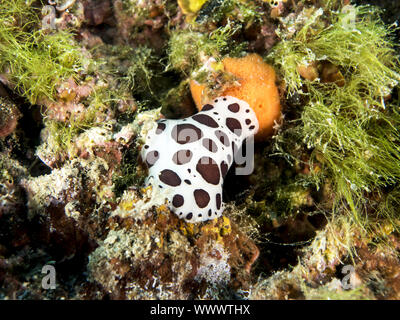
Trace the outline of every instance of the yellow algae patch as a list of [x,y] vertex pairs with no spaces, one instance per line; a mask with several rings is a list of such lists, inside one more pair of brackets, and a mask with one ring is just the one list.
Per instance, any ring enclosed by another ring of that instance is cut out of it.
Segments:
[[222,236],[229,235],[232,231],[230,219],[224,216],[223,219],[222,226],[220,232]]
[[198,224],[186,222],[181,220],[179,230],[186,236],[191,236],[191,237],[199,235],[205,235],[215,237],[216,241],[222,244],[223,242],[223,237],[229,235],[232,231],[230,219],[224,216],[223,216],[218,219],[210,220],[204,225],[200,227]]
[[184,14],[187,15],[187,18],[189,21],[193,19],[196,14],[208,0],[178,0],[178,4]]

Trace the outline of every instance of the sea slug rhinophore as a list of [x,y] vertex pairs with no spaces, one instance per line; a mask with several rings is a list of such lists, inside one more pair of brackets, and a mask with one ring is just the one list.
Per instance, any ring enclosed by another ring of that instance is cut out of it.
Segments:
[[[273,124],[280,114],[278,91],[275,85],[275,71],[257,55],[251,55],[247,57],[230,60],[227,65],[237,75],[241,75],[240,87],[232,88],[225,91],[223,96],[217,97],[203,105],[200,112],[187,118],[176,120],[165,119],[159,120],[154,128],[147,132],[145,144],[140,155],[150,170],[146,182],[164,189],[168,189],[168,203],[171,210],[181,218],[189,222],[199,222],[220,217],[224,209],[222,198],[222,192],[223,180],[234,160],[236,154],[246,139],[255,135],[261,131],[262,138],[271,133]],[[192,93],[197,106],[201,98],[193,90],[192,84]]]

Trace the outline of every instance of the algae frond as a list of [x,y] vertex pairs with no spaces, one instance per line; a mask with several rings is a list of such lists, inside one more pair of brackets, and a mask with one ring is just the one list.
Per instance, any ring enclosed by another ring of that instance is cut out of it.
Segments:
[[10,1],[4,1],[0,2],[0,70],[10,77],[6,79],[33,104],[37,102],[38,98],[53,98],[57,84],[70,77],[76,77],[83,64],[83,57],[79,49],[74,42],[72,32],[63,30],[47,34],[40,29],[39,13],[37,8],[23,0]]
[[238,24],[243,24],[245,27],[255,23],[261,21],[262,13],[261,8],[255,1],[239,0],[210,0],[204,4],[198,12],[195,22],[201,24],[206,22],[209,23],[211,22],[216,23],[223,21],[225,19],[230,19],[234,21]]
[[294,34],[282,29],[280,35],[282,39],[269,57],[279,68],[282,77],[286,85],[288,100],[296,96],[306,102],[300,113],[300,118],[289,123],[286,131],[276,137],[276,149],[278,154],[295,161],[303,161],[298,158],[300,145],[290,149],[286,146],[288,136],[302,142],[305,150],[311,153],[309,163],[317,187],[331,180],[336,197],[336,205],[341,206],[344,199],[356,221],[365,226],[369,225],[368,216],[371,212],[367,204],[373,191],[383,196],[384,189],[395,186],[400,178],[400,134],[398,130],[400,123],[400,112],[398,101],[387,102],[393,90],[400,82],[400,66],[391,37],[391,30],[380,21],[377,10],[371,7],[350,7],[340,12],[332,12],[332,23],[326,25],[323,9],[303,10],[306,22],[299,28]]
[[232,41],[231,37],[238,31],[238,27],[233,24],[235,23],[228,23],[224,26],[216,29],[208,35],[200,32],[189,29],[176,31],[171,34],[168,53],[169,53],[170,68],[176,69],[186,75],[190,75],[193,71],[198,69],[205,61],[208,57],[212,57],[218,60],[228,53],[233,56],[237,55],[241,52],[243,47],[240,45],[236,45],[232,46]]

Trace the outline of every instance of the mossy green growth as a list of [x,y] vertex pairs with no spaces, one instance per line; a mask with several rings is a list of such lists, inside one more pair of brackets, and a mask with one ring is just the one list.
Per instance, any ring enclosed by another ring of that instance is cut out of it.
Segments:
[[114,97],[130,95],[136,100],[137,106],[143,109],[150,109],[158,107],[163,97],[174,85],[174,75],[167,74],[163,60],[165,57],[160,55],[150,48],[146,46],[139,46],[135,48],[124,45],[108,45],[104,44],[92,50],[93,55],[99,66],[96,72],[102,74],[106,82],[117,92]]
[[149,15],[149,11],[148,6],[145,5],[144,2],[139,1],[135,0],[123,0],[122,3],[122,9],[127,13],[133,16],[140,21],[137,22],[139,22],[144,21],[148,16]]
[[256,191],[256,198],[260,198],[261,195],[263,200],[254,202],[250,201],[249,212],[261,224],[264,219],[275,218],[279,218],[291,216],[295,216],[297,213],[310,211],[309,206],[310,193],[311,189],[302,184],[301,175],[296,175],[295,170],[286,170],[274,179],[267,178]]
[[127,70],[126,75],[124,78],[129,88],[135,92],[140,93],[147,92],[154,95],[153,89],[154,85],[152,81],[156,75],[154,70],[156,69],[155,65],[157,64],[156,57],[151,49],[147,47],[140,47],[133,50],[131,59],[130,59],[132,63]]
[[55,93],[55,88],[61,81],[71,77],[76,77],[78,72],[82,67],[83,56],[75,44],[71,32],[67,31],[58,31],[50,34],[46,34],[40,30],[39,11],[31,3],[24,0],[17,0],[13,1],[0,1],[0,69],[2,73],[6,74],[10,83],[34,105],[39,97],[52,99]]
[[119,86],[123,89],[129,90],[135,93],[141,93],[147,91],[152,91],[152,81],[154,76],[156,76],[154,69],[161,69],[161,64],[157,63],[157,57],[153,51],[153,50],[145,46],[140,46],[135,48],[125,45],[113,45],[103,44],[93,49],[92,52],[98,67],[97,71],[104,74],[104,78],[111,77],[116,79],[119,83],[114,85]]
[[[394,46],[390,38],[391,31],[389,27],[384,25],[380,19],[377,10],[370,7],[354,7],[347,12],[335,14],[331,24],[327,25],[321,21],[324,15],[323,9],[315,10],[311,15],[304,12],[299,14],[309,18],[307,22],[291,39],[285,39],[285,33],[279,32],[282,39],[275,48],[271,56],[279,67],[282,74],[287,84],[288,93],[290,94],[301,89],[304,83],[303,79],[298,71],[298,66],[309,65],[316,61],[327,60],[343,69],[345,78],[356,81],[358,85],[363,81],[369,94],[364,95],[373,99],[388,95],[400,79],[398,60],[395,55]],[[374,100],[368,102],[377,102],[381,105],[380,99]]]
[[173,31],[170,38],[168,51],[169,63],[168,67],[179,71],[186,75],[190,75],[193,71],[198,69],[205,61],[207,57],[212,57],[216,59],[220,59],[225,55],[229,55],[234,56],[238,55],[242,52],[244,44],[235,44],[231,37],[240,29],[232,23],[230,22],[224,26],[216,29],[208,34],[188,29]]
[[122,9],[126,14],[135,19],[135,27],[142,24],[151,17],[151,10],[154,9],[163,10],[166,15],[170,17],[174,16],[177,12],[178,8],[177,0],[160,0],[154,1],[122,0]]
[[262,11],[261,6],[257,5],[256,1],[242,0],[209,0],[203,5],[199,11],[195,20],[196,23],[203,23],[208,22],[217,23],[225,19],[229,19],[235,22],[235,24],[241,24],[245,26],[249,26],[257,22],[260,22],[262,18]]
[[[377,10],[370,7],[351,7],[351,10],[333,13],[332,21],[327,26],[323,19],[324,13],[322,9],[315,10],[304,25],[294,34],[287,37],[284,30],[281,34],[282,39],[274,49],[270,57],[278,69],[287,86],[288,97],[299,95],[306,101],[298,122],[290,128],[291,134],[303,143],[310,152],[310,168],[314,167],[313,163],[320,163],[321,169],[317,175],[317,186],[329,179],[334,187],[337,206],[344,200],[356,220],[362,225],[368,225],[366,198],[373,192],[380,192],[382,188],[395,185],[400,180],[400,111],[398,101],[391,101],[387,99],[400,80],[400,65],[390,38],[391,30],[380,21]],[[335,66],[338,82],[324,80],[320,73],[318,78],[305,80],[300,73],[299,67],[304,66],[309,67],[325,63]],[[285,140],[278,137],[276,149],[288,159],[297,155],[284,146]]]
[[138,163],[139,153],[138,148],[128,148],[123,154],[122,160],[118,170],[113,174],[113,178],[114,192],[116,197],[120,197],[127,188],[131,186],[135,186],[138,187],[144,184],[145,175],[138,171]]
[[115,93],[105,88],[100,88],[95,89],[89,97],[84,101],[86,106],[85,111],[78,116],[73,115],[65,122],[49,119],[46,115],[44,119],[44,123],[49,133],[53,138],[53,142],[52,146],[55,151],[71,151],[72,144],[77,136],[84,131],[94,127],[103,127],[112,126],[111,122],[107,123],[104,119],[113,102]]
[[[70,117],[67,122],[61,122],[45,118],[45,124],[50,134],[54,139],[54,149],[60,151],[70,151],[74,139],[81,133],[91,128],[105,125],[104,120],[108,114],[116,114],[120,122],[127,123],[133,120],[135,113],[146,109],[158,107],[162,91],[169,87],[164,84],[165,80],[162,78],[163,66],[157,59],[152,50],[144,46],[136,48],[119,45],[114,46],[105,44],[92,49],[92,57],[87,71],[102,79],[96,85],[90,95],[81,102],[85,107],[84,112]],[[121,102],[135,105],[127,111],[123,112],[118,111],[118,106]],[[90,76],[85,80],[90,82]]]

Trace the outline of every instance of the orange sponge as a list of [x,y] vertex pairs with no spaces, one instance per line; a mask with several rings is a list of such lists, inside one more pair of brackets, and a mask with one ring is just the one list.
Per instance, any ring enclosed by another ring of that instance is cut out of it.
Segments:
[[[239,79],[240,86],[232,86],[224,90],[222,95],[229,95],[245,101],[249,104],[256,113],[260,128],[256,136],[257,140],[261,140],[271,135],[273,131],[274,121],[279,119],[281,110],[279,95],[277,87],[275,83],[276,77],[274,69],[269,65],[265,63],[259,55],[255,54],[251,54],[241,58],[226,58],[222,60],[225,71],[234,75]],[[200,84],[192,80],[190,84],[191,93],[198,109],[201,110],[201,107],[208,101],[202,101],[204,98],[203,94],[206,87],[204,84]]]

